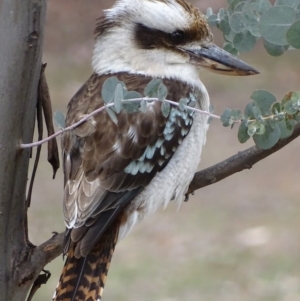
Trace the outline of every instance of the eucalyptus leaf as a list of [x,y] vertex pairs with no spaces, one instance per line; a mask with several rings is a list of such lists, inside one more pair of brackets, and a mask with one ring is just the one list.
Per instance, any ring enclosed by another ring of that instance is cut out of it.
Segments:
[[297,8],[300,3],[300,0],[276,0],[274,5],[277,6],[284,5],[282,6],[287,6],[295,8]]
[[260,119],[262,115],[262,114],[259,108],[255,102],[251,102],[247,104],[244,111],[244,114],[246,118],[251,120],[254,119]]
[[[128,114],[131,114],[139,111],[140,106],[140,102],[138,101],[134,101],[136,102],[124,102],[123,105],[124,108]],[[124,96],[124,100],[134,99],[138,99],[143,98],[142,94],[139,93],[135,91],[128,91]]]
[[60,129],[64,129],[65,127],[65,117],[63,113],[59,111],[55,111],[57,112],[54,112],[54,122],[56,126]]
[[254,136],[255,132],[256,134],[257,128],[256,123],[252,122],[248,124],[247,134],[251,137]]
[[226,108],[220,117],[221,122],[222,122],[224,127],[226,127],[232,124],[232,120],[231,115],[232,117],[231,110],[231,109]]
[[237,0],[227,0],[229,7],[232,11],[236,9],[235,8],[240,2],[244,2],[245,1]]
[[143,98],[142,94],[139,93],[135,91],[127,91],[129,92],[125,93],[124,98],[124,100],[132,99]]
[[123,87],[121,83],[118,83],[118,84],[115,91],[114,100],[114,105],[116,112],[116,113],[120,113],[122,109],[123,105],[122,106],[123,94]]
[[141,99],[140,106],[140,111],[144,113],[146,113],[148,109],[147,106],[147,101],[143,99],[142,101]]
[[238,134],[238,139],[240,143],[244,143],[248,140],[249,140],[250,137],[247,132],[248,131],[248,127],[247,120],[244,119],[240,125],[239,127]]
[[294,22],[291,27],[287,30],[286,37],[287,40],[289,44],[293,47],[297,49],[300,49],[300,20],[299,20],[295,22]]
[[267,52],[272,56],[276,57],[281,55],[286,51],[288,50],[289,46],[290,45],[276,45],[271,43],[264,39],[263,40],[264,46]]
[[118,124],[118,120],[116,115],[115,112],[108,107],[105,107],[105,109],[110,118],[116,125]]
[[233,44],[236,49],[241,52],[246,52],[252,50],[255,45],[256,41],[256,38],[252,35],[250,31],[246,30],[243,30],[243,32],[236,34],[233,40]]
[[225,15],[220,21],[217,26],[218,26],[218,27],[223,33],[225,35],[229,34],[231,30],[229,22],[229,18],[228,15]]
[[158,86],[158,88],[157,95],[159,100],[163,100],[166,99],[166,98],[168,94],[168,90],[166,86],[162,83]]
[[261,149],[269,149],[275,145],[278,141],[280,139],[281,133],[279,125],[276,123],[272,124],[273,123],[268,120],[266,123],[265,127],[265,131],[264,134],[260,135],[255,134],[253,137],[254,140],[257,146]]
[[209,16],[207,20],[209,24],[211,27],[216,26],[219,22],[219,20],[218,15],[214,14],[210,16]]
[[264,123],[259,123],[257,128],[256,133],[257,135],[261,135],[265,133],[265,127]]
[[258,90],[254,92],[253,92],[251,96],[251,99],[254,100],[258,108],[260,109],[262,117],[263,116],[270,115],[271,113],[271,108],[272,104],[276,102],[276,98],[273,94],[268,91],[264,90]]
[[250,9],[256,11],[261,15],[262,14],[268,9],[271,7],[272,7],[272,5],[269,0],[252,0],[252,1],[247,3],[243,8],[243,10]]
[[209,18],[212,14],[213,16],[213,9],[210,7],[208,7],[206,11],[206,17]]
[[244,27],[244,25],[242,19],[242,13],[240,12],[236,12],[232,14],[229,19],[229,22],[231,30],[235,32],[235,33],[239,33],[243,31]]
[[157,97],[158,90],[159,86],[162,82],[162,80],[157,78],[154,78],[147,84],[144,90],[144,95],[150,98]]
[[230,31],[229,34],[225,35],[224,36],[225,40],[231,43],[232,43],[234,38],[236,34],[234,31]]
[[[248,10],[243,10],[241,14],[241,20],[243,23],[245,28],[251,32],[251,34],[257,37],[260,37],[259,26],[259,22],[260,16],[258,12],[254,10],[248,9]],[[246,5],[245,4],[244,9],[245,9]]]
[[286,6],[274,6],[265,11],[261,17],[259,26],[260,32],[263,38],[269,42],[276,45],[287,45],[288,43],[286,37],[287,31],[292,24],[295,20],[296,16],[296,11],[292,7]]
[[234,12],[240,12],[242,11],[244,6],[247,2],[243,0],[241,1],[240,1],[236,4],[234,8]]
[[297,105],[294,101],[290,100],[286,102],[283,105],[283,109],[287,114],[292,115],[296,114],[297,113],[299,109]]
[[185,98],[181,98],[179,101],[179,109],[182,111],[186,111],[187,109],[186,107],[189,102],[189,99]]
[[116,88],[117,86],[120,82],[116,77],[109,77],[109,78],[105,80],[102,86],[101,95],[104,102],[105,103],[107,104],[113,102],[114,97]]
[[238,55],[239,52],[238,51],[234,46],[233,44],[229,42],[225,42],[223,46],[224,50],[225,50],[230,53],[234,55]]
[[161,109],[163,116],[167,118],[169,116],[171,105],[170,107],[170,103],[166,102],[162,102],[161,107]]
[[229,15],[229,12],[224,8],[220,8],[218,13],[218,17],[220,20],[224,18]]
[[280,138],[282,139],[287,138],[291,136],[294,130],[295,126],[297,123],[297,121],[296,120],[284,119],[280,121],[279,120],[278,124],[280,128],[281,133]]
[[280,103],[278,102],[274,103],[271,107],[271,113],[274,115],[278,115],[281,111],[282,113],[282,107]]

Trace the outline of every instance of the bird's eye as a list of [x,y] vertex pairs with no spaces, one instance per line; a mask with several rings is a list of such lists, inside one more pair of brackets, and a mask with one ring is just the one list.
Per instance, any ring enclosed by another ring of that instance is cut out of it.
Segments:
[[180,30],[177,30],[171,33],[171,37],[172,41],[176,44],[179,44],[183,42],[184,40],[184,32]]

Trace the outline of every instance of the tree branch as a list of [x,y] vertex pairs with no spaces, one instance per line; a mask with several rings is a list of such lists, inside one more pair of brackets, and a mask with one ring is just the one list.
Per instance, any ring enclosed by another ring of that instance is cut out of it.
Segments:
[[[292,135],[288,138],[280,140],[275,146],[267,150],[261,150],[254,146],[238,153],[215,165],[196,173],[189,187],[188,194],[192,193],[194,191],[217,182],[245,169],[250,169],[253,165],[279,150],[291,142],[299,136],[300,136],[300,125],[297,125]],[[34,263],[38,266],[40,272],[44,266],[62,253],[64,233],[61,233],[54,236],[44,243],[35,249],[31,259],[38,262]]]
[[189,187],[188,194],[192,193],[194,191],[222,180],[234,174],[243,170],[252,168],[253,165],[270,155],[276,152],[288,144],[299,136],[300,136],[300,125],[297,125],[294,130],[292,135],[285,139],[279,140],[277,144],[271,148],[266,150],[262,150],[255,146],[249,148],[243,151],[239,152],[235,155],[217,164],[196,173]]

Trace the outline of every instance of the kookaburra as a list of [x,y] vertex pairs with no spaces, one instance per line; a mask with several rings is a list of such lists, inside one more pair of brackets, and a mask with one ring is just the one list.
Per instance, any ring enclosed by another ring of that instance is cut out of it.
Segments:
[[[63,209],[66,223],[65,249],[66,261],[53,300],[60,301],[87,301],[100,300],[109,266],[116,243],[130,232],[134,225],[148,215],[165,206],[172,200],[180,202],[184,199],[189,185],[200,161],[201,150],[205,142],[208,125],[206,115],[182,111],[176,106],[172,106],[169,114],[166,118],[161,110],[161,102],[149,102],[147,112],[140,111],[130,114],[123,110],[117,115],[118,124],[114,123],[105,111],[98,114],[91,119],[71,131],[64,133],[62,141],[65,181]],[[200,72],[202,67],[219,73],[233,75],[244,75],[257,74],[256,70],[213,44],[213,37],[205,17],[198,9],[183,0],[118,0],[112,8],[105,11],[95,30],[96,40],[92,62],[94,73],[69,102],[65,125],[71,125],[96,109],[104,105],[101,95],[101,88],[107,78],[114,76],[125,83],[129,91],[136,91],[142,93],[146,85],[154,78],[159,78],[168,89],[167,99],[178,102],[182,98],[187,98],[190,102],[196,100],[196,108],[208,111],[209,107],[209,97],[206,89],[200,79]]]

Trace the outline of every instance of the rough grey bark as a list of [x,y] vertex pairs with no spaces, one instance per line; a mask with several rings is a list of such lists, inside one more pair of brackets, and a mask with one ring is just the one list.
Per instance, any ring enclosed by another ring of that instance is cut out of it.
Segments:
[[27,239],[26,213],[27,209],[25,197],[30,150],[22,150],[18,148],[20,142],[31,142],[33,133],[38,84],[41,65],[43,38],[43,31],[46,8],[46,0],[1,0],[0,5],[0,118],[0,242],[0,300],[19,301],[25,300],[27,292],[40,271],[32,271],[24,277],[22,270],[23,265],[30,262],[31,249]]

